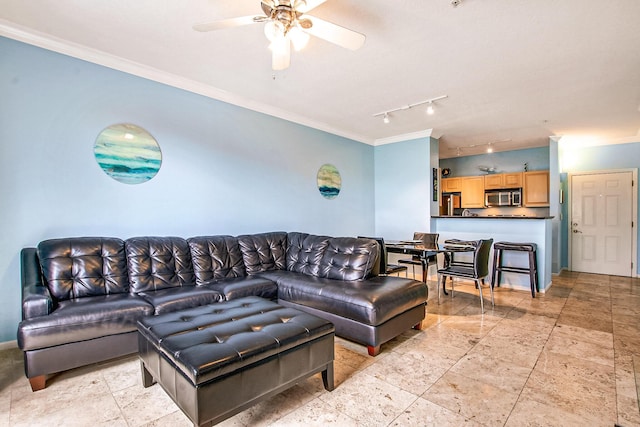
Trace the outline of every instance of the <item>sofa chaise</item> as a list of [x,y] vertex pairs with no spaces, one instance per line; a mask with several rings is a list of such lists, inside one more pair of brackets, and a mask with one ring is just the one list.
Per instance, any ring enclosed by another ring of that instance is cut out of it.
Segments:
[[419,328],[426,312],[427,288],[423,281],[378,275],[380,251],[376,240],[348,237],[329,237],[296,232],[272,232],[241,236],[155,237],[136,237],[125,240],[109,237],[80,237],[44,240],[35,248],[25,248],[21,251],[22,317],[17,333],[18,344],[24,355],[25,372],[34,391],[45,387],[47,375],[138,351],[137,321],[145,317],[251,296],[263,297],[331,321],[338,336],[366,345],[371,356],[378,355],[381,345],[413,326]]

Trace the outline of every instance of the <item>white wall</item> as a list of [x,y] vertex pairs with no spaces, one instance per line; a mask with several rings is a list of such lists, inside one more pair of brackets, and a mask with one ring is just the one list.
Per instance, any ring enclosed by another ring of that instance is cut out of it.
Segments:
[[[24,247],[31,246],[46,238],[93,235],[126,238],[136,235],[172,235],[187,237],[203,234],[237,234],[279,230],[335,235],[371,234],[374,230],[374,198],[373,147],[75,59],[0,37],[0,236],[0,291],[3,296],[3,307],[0,311],[0,342],[14,341],[21,312],[19,251]],[[109,125],[124,122],[134,123],[144,128],[156,138],[162,150],[162,167],[155,178],[140,185],[126,185],[113,180],[102,171],[93,157],[93,145],[99,132]],[[324,199],[316,189],[316,172],[323,163],[333,163],[342,175],[342,191],[335,200]]]

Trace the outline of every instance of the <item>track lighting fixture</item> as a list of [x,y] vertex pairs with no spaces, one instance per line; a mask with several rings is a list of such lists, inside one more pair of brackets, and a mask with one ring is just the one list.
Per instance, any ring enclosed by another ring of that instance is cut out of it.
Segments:
[[425,104],[429,104],[425,112],[430,115],[434,114],[434,102],[448,97],[448,95],[443,95],[438,97],[433,98],[407,105],[401,107],[388,110],[373,114],[374,117],[381,116],[383,117],[383,123],[390,123],[389,114],[398,111],[411,109],[411,108]]

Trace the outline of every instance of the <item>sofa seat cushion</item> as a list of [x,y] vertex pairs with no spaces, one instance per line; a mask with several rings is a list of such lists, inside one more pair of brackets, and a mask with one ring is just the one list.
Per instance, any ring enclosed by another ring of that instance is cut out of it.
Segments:
[[228,301],[250,296],[256,296],[272,300],[277,298],[277,293],[278,289],[276,283],[266,278],[253,276],[248,277],[243,277],[208,281],[204,286],[209,289],[216,291],[223,295],[224,299]]
[[428,294],[427,287],[423,282],[388,276],[380,276],[361,281],[345,281],[320,278],[298,273],[286,271],[269,271],[260,273],[261,277],[269,278],[278,284],[278,299],[310,307],[322,311],[327,312],[362,323],[373,326],[377,326],[410,309],[426,303]]
[[84,341],[100,337],[135,331],[137,327],[137,321],[143,317],[153,314],[153,307],[141,298],[128,294],[116,294],[103,296],[87,297],[60,302],[58,307],[49,315],[22,321],[19,326],[17,335],[19,347],[24,351],[50,347],[67,343]]
[[141,292],[138,295],[153,306],[155,315],[181,310],[187,308],[211,304],[222,301],[223,297],[219,292],[205,287],[193,286],[185,286],[183,287],[169,288],[156,291]]

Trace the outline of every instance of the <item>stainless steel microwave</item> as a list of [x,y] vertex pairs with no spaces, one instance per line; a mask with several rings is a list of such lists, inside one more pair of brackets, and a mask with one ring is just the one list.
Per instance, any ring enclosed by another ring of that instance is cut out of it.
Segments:
[[485,206],[489,207],[508,206],[521,206],[521,190],[519,189],[517,190],[512,190],[490,191],[485,192]]

